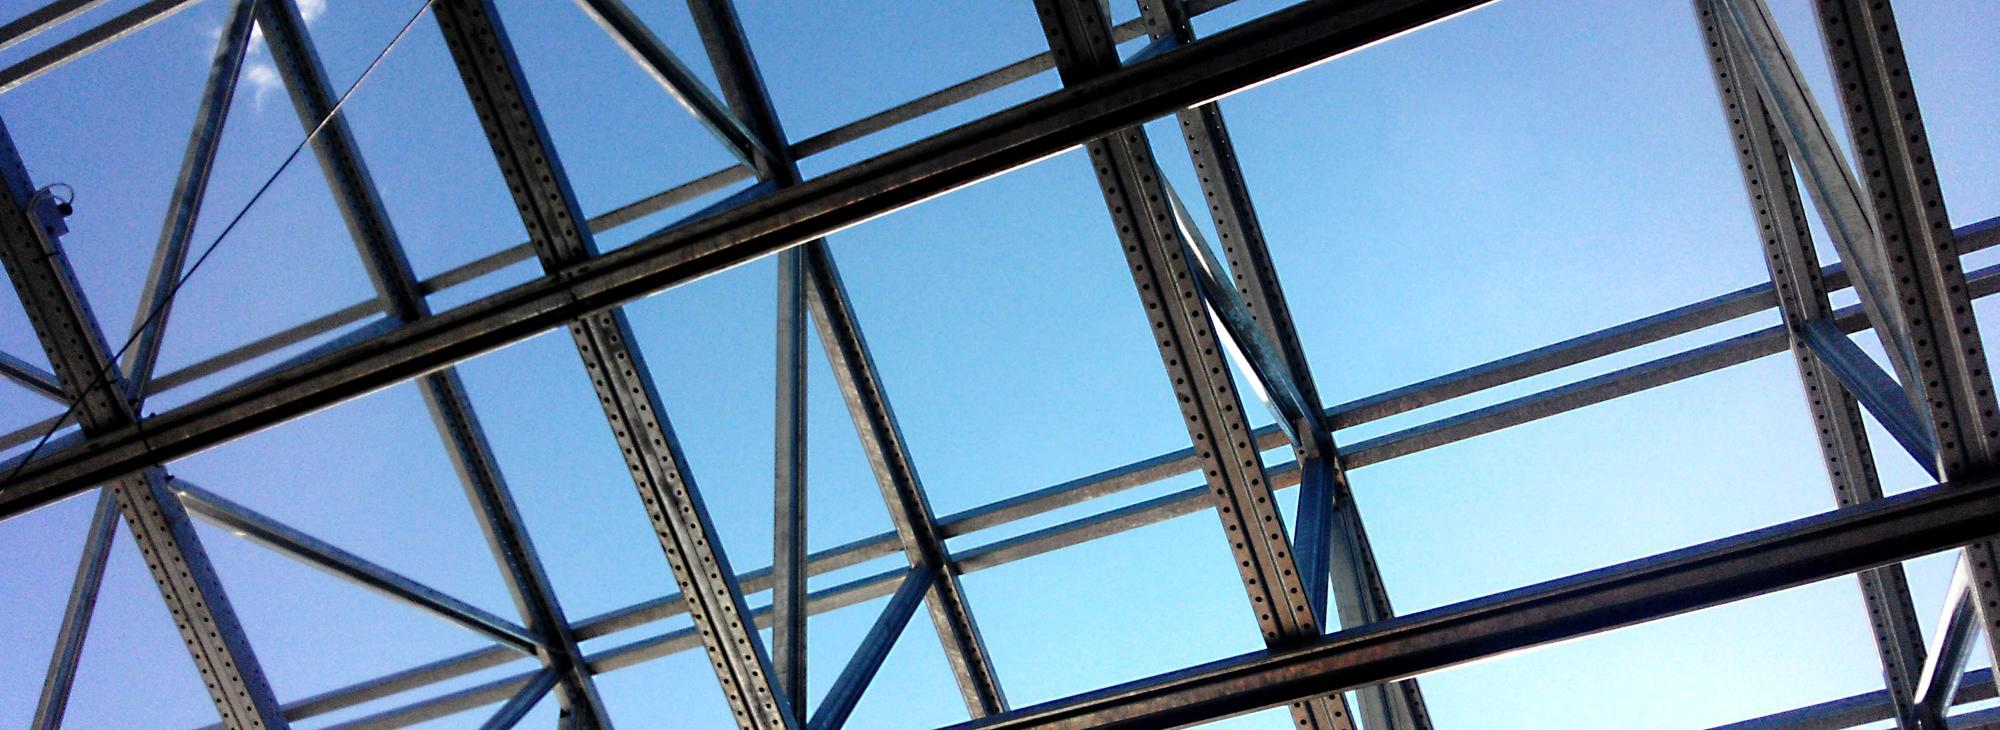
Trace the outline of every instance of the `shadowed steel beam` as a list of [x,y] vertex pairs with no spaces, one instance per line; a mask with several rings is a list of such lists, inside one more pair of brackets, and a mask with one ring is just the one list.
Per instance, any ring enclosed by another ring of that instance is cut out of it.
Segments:
[[650,29],[620,0],[576,0],[579,6],[625,49],[640,65],[740,160],[756,169],[767,170],[773,166],[771,155],[762,138],[755,134],[736,118]]
[[515,727],[540,701],[558,682],[557,672],[545,669],[538,673],[524,685],[496,711],[494,715],[481,725],[482,730],[505,730]]
[[0,50],[4,50],[33,37],[59,24],[102,5],[105,0],[55,0],[35,9],[0,27]]
[[[1217,332],[1201,293],[1171,206],[1172,191],[1166,189],[1144,128],[1131,125],[1087,142],[1085,148],[1169,378],[1241,578],[1266,645],[1276,648],[1308,642],[1322,633],[1303,581],[1239,396],[1235,391]],[[1117,70],[1121,64],[1106,19],[1097,0],[1037,0],[1035,5],[1064,85],[1072,88]],[[1298,698],[1291,711],[1298,726],[1330,730],[1354,727],[1344,696],[1337,694]]]
[[1927,424],[1914,410],[1898,383],[1853,343],[1837,324],[1822,318],[1807,322],[1802,333],[1803,339],[1820,362],[1837,377],[1840,384],[1874,415],[1895,440],[1929,473],[1936,477],[1936,447]]
[[[1851,696],[1715,727],[1710,730],[1839,730],[1895,718],[1895,708],[1886,689]],[[1960,677],[1955,703],[1962,704],[1994,698],[1995,692],[1991,669],[1982,668],[1965,673]]]
[[[1938,184],[1929,142],[1891,2],[1886,0],[1814,2],[1849,134],[1872,217],[1887,253],[1882,276],[1892,282],[1894,295],[1908,304],[1898,325],[1918,347],[1914,373],[1898,373],[1919,412],[1928,416],[1944,480],[1975,478],[1991,473],[2000,457],[2000,433],[1995,424],[1996,399],[1964,273],[1957,256],[1945,201]],[[1991,659],[2000,659],[2000,547],[1986,540],[1969,546],[1975,593]]]
[[[743,596],[723,551],[624,313],[614,308],[583,314],[570,325],[573,338],[676,579],[683,588],[694,625],[702,627],[713,666],[738,723],[747,728],[773,729],[793,725],[785,698],[772,691],[770,662],[749,623]],[[444,0],[434,6],[444,37],[544,268],[552,274],[593,265],[600,258],[503,27],[490,0]]]
[[[797,251],[785,252],[801,258],[792,264],[802,269],[804,292],[832,370],[912,569],[936,571],[925,603],[969,715],[979,717],[1006,710],[1007,703],[992,662],[940,534],[933,513],[841,277],[825,239],[813,239]],[[771,168],[759,173],[780,188],[797,184],[801,179],[749,43],[730,0],[690,0],[688,5],[730,105],[769,149],[788,150]]]
[[100,491],[86,536],[68,600],[31,725],[36,730],[56,730],[61,727],[75,676],[116,531],[118,512],[117,500],[108,490]]
[[162,20],[194,4],[194,0],[151,0],[13,65],[0,70],[0,93],[4,93],[112,42],[116,41]]
[[900,637],[939,571],[936,567],[910,568],[895,593],[879,615],[811,718],[807,730],[837,730],[843,726]]
[[1335,633],[1298,648],[1258,652],[1147,678],[957,726],[961,728],[1149,728],[1198,723],[1248,712],[1331,691],[1434,671],[1505,652],[1539,646],[1740,600],[1950,548],[1988,535],[2000,517],[2000,481],[1942,484],[1674,551]]
[[[75,404],[76,416],[88,436],[133,424],[137,417],[97,320],[93,315],[57,238],[64,229],[52,199],[36,191],[4,126],[0,126],[0,229],[0,258],[59,379]],[[110,487],[223,721],[241,728],[283,728],[286,722],[190,520],[167,486],[164,469],[154,466],[113,477]]]
[[27,361],[4,352],[0,352],[0,376],[13,381],[36,394],[60,404],[68,405],[68,398],[53,373],[47,372]]
[[[1855,387],[1861,380],[1840,374],[1854,369],[1853,355],[1881,376],[1834,319],[1827,289],[1781,132],[1748,74],[1748,62],[1735,35],[1726,29],[1715,0],[1697,0],[1694,6],[1728,126],[1752,212],[1761,234],[1763,258],[1778,293],[1777,301],[1819,442],[1820,453],[1838,506],[1878,500],[1883,493],[1855,393],[1879,400],[1885,392],[1906,412],[1911,410],[1895,383],[1866,390]],[[1907,730],[1921,723],[1913,697],[1924,660],[1923,639],[1902,566],[1890,565],[1857,574],[1889,697],[1899,726]],[[1920,452],[1914,452],[1920,463],[1935,463]]]
[[[417,385],[520,616],[537,640],[525,646],[560,683],[557,694],[563,718],[583,728],[609,724],[594,683],[583,665],[583,656],[491,449],[464,384],[454,367],[419,377]],[[431,316],[431,310],[345,119],[336,115],[336,97],[294,0],[266,0],[258,20],[302,125],[314,138],[313,150],[383,309],[397,321],[408,322]]]
[[1978,612],[1972,591],[1973,577],[1967,554],[1961,553],[1947,592],[1930,654],[1915,685],[1915,702],[1927,730],[1944,727],[1945,711],[1954,704],[1954,695],[1959,688],[1959,679],[1971,652],[1972,634],[1977,624]]
[[136,340],[125,353],[123,367],[133,399],[143,401],[151,382],[202,204],[207,190],[220,141],[252,33],[255,8],[276,0],[238,0],[222,30],[176,180],[168,199],[168,209],[139,301],[132,329]]
[[306,564],[424,610],[522,652],[534,654],[542,640],[520,626],[394,572],[176,477],[168,483],[193,515]]

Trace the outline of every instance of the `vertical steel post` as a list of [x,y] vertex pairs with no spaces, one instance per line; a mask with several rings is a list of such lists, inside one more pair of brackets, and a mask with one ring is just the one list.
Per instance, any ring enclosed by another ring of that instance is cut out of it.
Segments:
[[[0,231],[0,258],[59,379],[71,397],[86,436],[130,426],[138,421],[125,381],[118,374],[100,325],[93,315],[58,240],[61,223],[52,201],[33,186],[5,125],[0,126]],[[168,487],[164,469],[154,466],[116,480],[110,487],[224,723],[239,728],[283,728],[285,719],[190,519]]]
[[[577,727],[608,727],[609,721],[566,618],[504,478],[456,368],[446,368],[417,379],[418,386],[493,555],[527,629],[543,641],[534,651],[559,682],[557,692],[563,717]],[[385,311],[402,322],[412,322],[429,316],[431,310],[345,119],[336,115],[336,96],[294,0],[263,0],[257,19],[303,128],[309,133],[324,177]]]
[[[771,666],[714,529],[623,311],[614,307],[571,322],[571,332],[684,597],[739,724],[746,728],[775,729],[796,724],[785,698],[771,689]],[[590,260],[598,252],[491,0],[441,0],[434,6],[442,33],[518,207],[527,232],[545,269],[553,273]]]
[[[1830,318],[1833,312],[1810,235],[1805,209],[1776,121],[1757,91],[1736,38],[1729,30],[1716,0],[1697,0],[1694,4],[1749,202],[1761,234],[1763,258],[1777,292],[1780,311],[1791,336],[1791,350],[1819,438],[1820,451],[1837,504],[1843,507],[1882,498],[1882,491],[1858,403],[1833,373],[1829,372],[1807,340],[1813,323]],[[1857,573],[1887,688],[1901,728],[1913,728],[1919,721],[1912,695],[1925,655],[1923,639],[1902,566],[1890,565]]]

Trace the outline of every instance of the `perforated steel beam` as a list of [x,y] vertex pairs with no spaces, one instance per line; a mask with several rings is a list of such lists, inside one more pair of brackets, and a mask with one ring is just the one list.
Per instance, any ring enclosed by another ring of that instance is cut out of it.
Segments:
[[[1235,392],[1219,335],[1196,282],[1167,190],[1144,129],[1132,125],[1088,142],[1085,147],[1174,390],[1252,608],[1267,646],[1293,646],[1321,636],[1321,629],[1301,575],[1239,395]],[[1121,67],[1108,22],[1096,0],[1038,0],[1035,4],[1064,85],[1074,87]],[[1329,729],[1354,727],[1344,696],[1334,694],[1297,700],[1291,708],[1297,726]]]
[[[4,125],[0,125],[0,181],[6,188],[0,198],[0,258],[58,377],[87,435],[131,425],[136,417],[106,341],[60,246],[61,222],[52,200],[35,189]],[[237,728],[283,728],[286,722],[190,520],[168,488],[164,470],[155,466],[114,478],[110,487],[223,721]]]
[[[826,240],[815,238],[796,251],[806,299],[833,372],[911,569],[937,573],[928,583],[925,603],[969,715],[976,718],[1006,710],[1007,703],[988,651],[936,525],[935,517]],[[730,106],[768,149],[785,150],[759,167],[759,176],[783,189],[800,183],[798,168],[744,31],[730,0],[689,0],[689,7]]]
[[[1780,131],[1745,67],[1747,63],[1715,0],[1695,0],[1694,5],[1753,217],[1761,233],[1763,257],[1778,295],[1778,303],[1819,442],[1820,451],[1837,504],[1843,506],[1881,499],[1882,490],[1859,406],[1842,381],[1825,367],[1818,349],[1810,344],[1816,324],[1833,325],[1834,308],[1830,304],[1800,194]],[[1920,722],[1914,698],[1925,655],[1923,638],[1902,566],[1890,565],[1857,574],[1889,699],[1900,727],[1913,728]],[[1836,324],[1831,335],[1853,347]]]
[[[1982,345],[1942,192],[1938,184],[1929,141],[1890,1],[1819,0],[1815,5],[1844,116],[1874,225],[1880,231],[1887,256],[1885,276],[1894,284],[1894,295],[1906,305],[1900,323],[1917,347],[1916,369],[1902,381],[1919,413],[1927,414],[1939,451],[1940,474],[1949,481],[1991,475],[2000,454],[2000,430],[1996,430],[1996,405],[1987,356]],[[1974,588],[1991,658],[2000,658],[2000,544],[1988,540],[1968,546]]]
[[[739,724],[747,728],[776,729],[796,724],[785,698],[771,689],[771,665],[750,622],[741,591],[723,551],[624,313],[616,308],[587,313],[570,324],[571,333],[689,609],[690,618],[700,627],[721,686]],[[542,264],[552,274],[591,265],[599,254],[491,0],[442,0],[434,6],[443,34]]]
[[115,535],[119,513],[117,499],[107,490],[101,490],[86,535],[68,600],[31,725],[36,730],[58,730],[61,726],[89,627]]
[[[556,690],[562,717],[580,728],[608,726],[606,714],[567,619],[497,463],[464,384],[455,368],[446,368],[420,377],[416,383],[521,618],[538,641],[527,646],[559,682]],[[400,323],[431,317],[431,309],[345,119],[335,113],[339,97],[333,89],[294,0],[262,0],[257,20],[303,129],[312,137],[314,154],[384,311]]]

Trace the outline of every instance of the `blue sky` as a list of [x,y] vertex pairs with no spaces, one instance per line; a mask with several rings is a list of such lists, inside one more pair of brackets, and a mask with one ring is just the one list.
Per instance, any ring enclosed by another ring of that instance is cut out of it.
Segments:
[[[1224,100],[1224,106],[1323,397],[1335,404],[1755,283],[1766,278],[1690,8],[1682,2],[1511,0]],[[1187,445],[1089,170],[1074,151],[838,234],[832,244],[935,509],[945,514]],[[1418,611],[1831,508],[1793,366],[1777,356],[1525,426],[1355,471],[1352,479],[1397,609]],[[1880,687],[1854,581],[1843,579],[1425,677],[1438,727],[1701,727]],[[1214,518],[1203,512],[963,578],[1003,683],[1017,706],[1258,648],[1258,635]],[[67,248],[107,332],[124,339],[225,6],[212,0],[0,98],[0,111],[37,180],[78,189]],[[513,611],[415,390],[404,384],[169,465],[173,473],[491,611]],[[667,593],[672,581],[566,336],[530,339],[460,367],[567,612],[576,619]],[[772,263],[762,260],[627,306],[731,561],[743,571],[770,562]],[[1028,1],[933,3],[740,1],[740,11],[790,138],[798,140],[1043,49]],[[431,20],[426,17],[349,102],[350,119],[419,275],[430,275],[525,239]],[[499,2],[582,206],[592,215],[728,165],[731,157],[570,2]],[[287,170],[182,292],[162,356],[165,372],[373,295],[309,155]],[[480,646],[478,637],[204,526],[202,533],[280,697],[293,699]],[[2000,215],[2000,147],[1985,101],[2000,93],[1992,36],[2000,7],[1971,0],[1902,3],[1902,27],[1955,225]],[[193,726],[214,715],[140,560],[120,538],[72,701],[72,727]],[[30,717],[91,504],[76,498],[0,524],[1,642],[0,725]],[[891,527],[816,342],[811,385],[811,546],[819,550]],[[196,243],[207,244],[298,141],[301,131],[283,93],[261,87],[256,57],[232,112]],[[600,676],[611,715],[627,727],[723,727],[729,714],[698,651]],[[854,717],[854,727],[916,727],[964,718],[929,622],[915,619]],[[416,0],[330,0],[311,25],[337,86],[349,85],[420,3]],[[1348,443],[1776,322],[1763,314],[1628,354],[1340,433]],[[1058,87],[1049,73],[803,163],[813,176]],[[812,697],[823,693],[883,602],[879,600],[812,618]],[[631,3],[704,80],[713,76],[680,3]],[[1807,2],[1772,2],[1823,101],[1832,94]],[[1909,565],[1920,617],[1934,620],[1952,558],[1941,555]],[[17,300],[0,301],[0,351],[41,360]],[[0,431],[56,414],[56,406],[0,384]],[[441,309],[536,275],[527,263],[433,298]],[[1875,431],[1885,484],[1904,490],[1927,480]],[[150,409],[170,408],[273,363],[267,360],[153,398]],[[1153,140],[1180,190],[1196,189],[1175,134],[1155,122]],[[1196,23],[1205,34],[1285,4],[1246,0]],[[700,201],[603,235],[612,248],[700,206]],[[1181,477],[1089,505],[1098,509],[1191,486]],[[588,644],[593,651],[685,625],[680,618]],[[1230,727],[1284,727],[1280,711],[1235,719]],[[841,572],[815,587],[893,567],[897,557]],[[958,550],[1012,534],[1011,528],[953,541]],[[0,54],[7,64],[47,45],[41,40]],[[9,0],[0,17],[17,17],[33,3]],[[483,711],[438,722],[476,727]],[[525,660],[472,681],[524,670]]]

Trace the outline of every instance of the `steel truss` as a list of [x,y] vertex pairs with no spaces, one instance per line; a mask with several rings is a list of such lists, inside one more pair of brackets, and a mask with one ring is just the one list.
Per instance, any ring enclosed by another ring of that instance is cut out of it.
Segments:
[[[0,126],[0,256],[54,367],[52,373],[0,352],[0,376],[70,411],[0,439],[12,448],[73,422],[79,431],[0,464],[0,517],[102,486],[35,722],[59,726],[119,513],[144,553],[227,727],[283,726],[533,656],[540,667],[347,722],[348,727],[393,727],[495,705],[488,727],[510,727],[552,692],[569,727],[610,727],[593,676],[702,646],[743,728],[840,728],[921,604],[928,610],[975,727],[1149,727],[1194,723],[1289,703],[1299,726],[1351,729],[1350,690],[1366,729],[1430,727],[1416,676],[1461,663],[1852,573],[1860,579],[1883,667],[1884,689],[1729,727],[1844,727],[1893,718],[1901,728],[1996,727],[1994,712],[1946,717],[1953,705],[1996,696],[1991,671],[1962,673],[1977,620],[1999,653],[1994,526],[2000,523],[2000,430],[1970,301],[2000,291],[2000,267],[1964,272],[1962,255],[2000,244],[2000,218],[1953,229],[1943,206],[1891,7],[1882,1],[1820,0],[1816,5],[1860,169],[1850,168],[1762,0],[1693,0],[1773,281],[1344,404],[1321,404],[1216,98],[1482,5],[1482,0],[1383,0],[1299,5],[1200,39],[1189,19],[1228,1],[1142,0],[1140,19],[1112,26],[1098,0],[1033,0],[1052,49],[810,139],[789,141],[729,0],[688,0],[722,92],[718,99],[621,0],[576,2],[735,156],[740,163],[586,221],[491,0],[429,1],[531,240],[426,280],[414,275],[293,0],[235,0],[194,124],[128,348],[110,346],[68,268],[57,201],[29,180],[5,128]],[[1092,162],[1194,446],[955,514],[934,515],[825,238],[847,226],[1081,145]],[[1348,471],[1789,350],[1798,366],[1839,510],[1680,550],[1408,616],[1395,616],[1348,486]],[[1219,516],[1268,649],[1031,707],[1010,708],[958,576],[1197,511]],[[481,610],[165,473],[172,460],[406,379],[417,382],[520,613],[517,621]],[[153,372],[252,24],[261,28],[378,296],[175,372]],[[559,326],[569,326],[681,591],[580,621],[563,614],[453,364]],[[780,260],[775,562],[742,574],[730,568],[620,304],[774,252]],[[492,646],[283,705],[272,692],[192,527],[192,515],[491,639]],[[805,552],[804,327],[815,324],[896,529],[815,554]],[[1775,309],[1784,323],[1339,448],[1334,432]],[[801,177],[797,161],[1052,68],[1065,89],[817,178]],[[805,616],[888,595],[889,602],[818,708],[804,706]],[[2,92],[186,8],[191,0],[152,0],[0,70]],[[1224,250],[1219,257],[1158,167],[1142,122],[1175,115]],[[962,550],[946,541],[1155,482],[1199,472],[1205,484]],[[1898,561],[1965,546],[1938,634],[1925,646]],[[363,322],[357,332],[182,406],[141,417],[145,397]],[[1884,499],[1862,423],[1865,409],[1940,483]],[[754,179],[723,203],[601,255],[593,234]],[[427,297],[531,257],[545,275],[447,312],[433,312]],[[0,50],[61,25],[101,0],[60,0],[0,27]],[[900,553],[908,566],[807,593],[806,578]],[[694,626],[587,653],[580,645],[680,614]],[[1253,430],[1230,368],[1251,381],[1278,424]],[[1844,263],[1820,267],[1807,230],[1810,200]],[[1881,340],[1892,368],[1877,367],[1848,337],[1869,329]],[[1300,510],[1288,529],[1274,494],[1297,485]],[[1862,304],[1836,310],[1827,294],[1850,286]],[[1260,453],[1288,445],[1296,461],[1267,467]],[[1143,36],[1152,44],[1122,59],[1116,44]],[[767,589],[772,605],[752,609],[743,596]],[[776,627],[768,652],[756,628]]]

